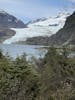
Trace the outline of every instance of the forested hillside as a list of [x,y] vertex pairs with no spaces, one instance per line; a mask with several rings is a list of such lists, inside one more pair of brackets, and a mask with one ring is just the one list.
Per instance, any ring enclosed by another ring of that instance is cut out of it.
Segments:
[[72,58],[68,56],[69,54],[69,49],[64,47],[63,49],[59,50],[55,48],[51,47],[48,52],[43,59],[40,59],[37,65],[38,66],[37,68],[31,63],[27,61],[26,60],[26,56],[24,55],[20,57],[18,57],[14,60],[11,60],[9,56],[8,55],[4,56],[2,53],[2,51],[0,51],[0,100],[75,100],[75,59],[74,57]]

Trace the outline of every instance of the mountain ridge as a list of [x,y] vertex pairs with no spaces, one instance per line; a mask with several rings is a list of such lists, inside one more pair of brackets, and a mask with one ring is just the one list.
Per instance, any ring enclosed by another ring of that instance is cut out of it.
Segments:
[[[56,34],[57,35],[52,35],[54,36],[50,37],[51,42],[52,40],[51,44],[53,45],[53,44],[57,45],[55,44],[60,45],[66,45],[70,44],[71,45],[75,45],[75,27],[74,29],[75,25],[75,12],[70,16],[68,17],[63,28],[59,30]],[[58,39],[59,37],[59,41]]]
[[27,28],[17,29],[18,28],[13,28],[13,30],[17,33],[11,38],[10,38],[3,42],[5,44],[9,44],[18,42],[22,42],[21,41],[26,43],[26,41],[28,38],[41,37],[48,37],[54,34],[64,26],[66,19],[69,15],[68,13],[63,14],[65,13],[61,14],[60,14],[57,16],[46,18],[42,19],[44,20],[41,19],[32,21],[31,24],[29,21],[29,25],[28,23]]
[[1,8],[0,10],[0,43],[1,43],[5,40],[9,38],[10,38],[16,34],[16,32],[10,28],[25,28],[26,26],[22,21],[13,16],[14,15],[9,14],[3,10]]
[[75,45],[75,12],[73,12],[73,14],[68,17],[63,28],[62,28],[55,34],[54,34],[50,37],[40,37],[30,38],[26,41],[28,44],[32,44],[43,45],[58,46],[67,45]]
[[4,28],[2,27],[9,28],[25,28],[26,26],[22,21],[13,16],[14,15],[9,14],[3,10],[0,10],[0,27]]

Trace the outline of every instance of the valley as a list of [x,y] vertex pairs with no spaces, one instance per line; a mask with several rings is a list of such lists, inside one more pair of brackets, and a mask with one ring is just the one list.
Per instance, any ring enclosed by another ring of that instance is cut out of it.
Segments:
[[[32,41],[30,41],[30,44],[32,44],[36,45],[36,42],[37,40],[38,41],[37,45],[38,43],[43,45],[43,42],[45,41],[41,41],[39,37],[45,37],[43,38],[47,37],[51,37],[54,33],[55,35],[57,31],[58,32],[61,28],[63,28],[64,25],[67,17],[69,16],[69,13],[59,13],[58,15],[53,17],[45,18],[44,19],[40,18],[40,20],[33,20],[33,21],[28,23],[27,26],[27,28],[10,28],[16,32],[16,34],[10,38],[4,41],[3,44],[19,43],[27,44],[28,43],[29,45],[29,40],[32,39]],[[34,42],[34,43],[31,42],[35,41]],[[36,39],[36,41],[35,40],[33,39]],[[46,41],[45,42],[46,44]]]

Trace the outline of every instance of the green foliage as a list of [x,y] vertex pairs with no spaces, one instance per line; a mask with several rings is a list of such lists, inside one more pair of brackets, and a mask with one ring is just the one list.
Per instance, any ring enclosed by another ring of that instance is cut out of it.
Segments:
[[2,55],[2,50],[0,48],[0,58],[2,58],[3,54]]
[[42,86],[42,95],[46,97],[45,100],[48,100],[49,96],[50,97],[54,100],[68,100],[72,97],[73,99],[74,95],[73,97],[72,94],[74,90],[75,92],[75,86],[74,88],[75,80],[75,58],[70,58],[69,55],[70,54],[69,49],[65,47],[61,48],[57,48],[51,47],[48,52],[45,56],[45,57],[43,61],[41,71],[42,69],[41,78],[42,76],[41,80],[42,79],[41,81],[43,85]]
[[39,77],[40,77],[36,71],[37,70],[33,69],[33,66],[29,64],[26,60],[25,55],[24,55],[21,57],[16,58],[16,60],[15,61],[11,61],[4,57],[0,59],[0,100],[36,100],[37,96],[38,98],[39,92]]
[[3,55],[1,50],[0,57],[0,100],[75,100],[75,58],[73,58],[69,57],[69,49],[65,47],[61,48],[56,48],[52,47],[50,48],[49,48],[48,52],[45,56],[44,59],[40,59],[41,61],[38,60],[38,65],[37,63],[38,68],[37,68],[33,65],[27,61],[26,60],[26,56],[25,54],[20,57],[18,57],[13,61],[11,61],[10,57],[6,56]]

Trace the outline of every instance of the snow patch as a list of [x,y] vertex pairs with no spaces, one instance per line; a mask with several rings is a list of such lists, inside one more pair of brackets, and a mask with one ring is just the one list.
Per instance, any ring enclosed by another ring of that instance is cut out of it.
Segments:
[[12,28],[12,31],[13,29],[16,33],[14,36],[9,39],[6,40],[2,43],[7,44],[9,44],[14,43],[20,41],[26,41],[27,38],[30,38],[40,36],[50,36],[54,34],[62,28],[63,28],[64,25],[67,17],[70,15],[67,14],[61,14],[55,17],[50,17],[45,19],[47,20],[34,21],[36,22],[30,23],[28,24],[28,28],[22,28],[24,29],[20,28],[22,29],[18,28]]

